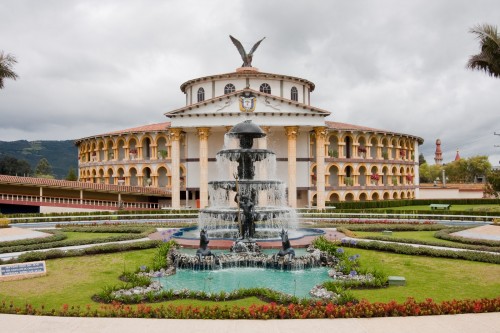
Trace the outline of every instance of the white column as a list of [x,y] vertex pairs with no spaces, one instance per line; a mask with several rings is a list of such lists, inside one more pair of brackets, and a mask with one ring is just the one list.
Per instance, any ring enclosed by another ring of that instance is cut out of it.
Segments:
[[317,209],[324,209],[325,207],[325,152],[326,127],[315,127],[314,129],[316,136],[316,158],[317,180],[316,186],[317,188],[317,192],[316,196],[317,204]]
[[286,126],[285,129],[285,134],[287,135],[288,149],[288,204],[293,208],[297,208],[297,188],[296,183],[297,175],[296,154],[297,156],[296,147],[296,143],[299,127],[297,126]]
[[169,130],[171,134],[172,154],[172,168],[171,172],[172,176],[172,191],[171,195],[172,201],[172,208],[180,209],[180,140],[182,129],[180,128],[173,128]]
[[199,187],[200,189],[200,208],[208,207],[208,138],[210,134],[210,128],[206,127],[200,127],[202,128],[197,128],[198,132],[199,140],[199,161],[200,183]]

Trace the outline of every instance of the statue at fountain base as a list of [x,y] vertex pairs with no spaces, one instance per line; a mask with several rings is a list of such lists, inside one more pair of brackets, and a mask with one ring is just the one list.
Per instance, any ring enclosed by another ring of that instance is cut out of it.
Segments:
[[200,248],[197,249],[196,254],[199,258],[201,262],[202,261],[202,257],[211,256],[213,256],[211,252],[208,248],[208,244],[209,242],[206,230],[205,229],[201,229],[200,234]]
[[290,262],[291,261],[295,258],[295,251],[291,246],[288,236],[288,232],[283,229],[281,230],[280,236],[282,240],[282,249],[277,253],[276,258],[276,262],[278,257],[285,257],[287,254]]

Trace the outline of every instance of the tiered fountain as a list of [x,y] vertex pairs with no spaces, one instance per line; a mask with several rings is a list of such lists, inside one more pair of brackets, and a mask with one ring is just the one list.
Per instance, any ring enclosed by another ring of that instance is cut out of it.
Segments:
[[[218,180],[209,182],[210,207],[200,211],[199,221],[200,233],[200,246],[195,257],[176,252],[172,258],[180,268],[210,269],[243,266],[289,269],[301,269],[320,265],[320,253],[310,254],[296,258],[288,237],[288,232],[297,233],[296,228],[297,221],[294,209],[286,206],[285,187],[282,181],[265,179],[273,175],[275,168],[275,154],[270,150],[253,148],[254,140],[267,136],[261,129],[249,119],[236,125],[226,134],[225,147],[217,155],[218,165],[220,166],[219,179],[229,178],[229,180]],[[230,253],[214,255],[208,248],[209,238],[235,239]],[[274,255],[261,254],[257,241],[267,239],[281,239],[282,249]]]
[[296,225],[296,220],[293,209],[286,207],[285,188],[283,182],[276,180],[265,180],[263,173],[273,173],[275,168],[275,154],[270,150],[253,148],[254,140],[267,136],[262,129],[251,121],[247,120],[234,126],[226,135],[226,147],[237,144],[240,148],[221,150],[217,155],[218,163],[221,167],[220,178],[233,178],[229,180],[219,180],[209,182],[210,208],[200,210],[200,227],[206,230],[209,237],[220,237],[236,239],[234,250],[239,251],[246,249],[251,251],[257,250],[255,239],[277,238],[282,231]]

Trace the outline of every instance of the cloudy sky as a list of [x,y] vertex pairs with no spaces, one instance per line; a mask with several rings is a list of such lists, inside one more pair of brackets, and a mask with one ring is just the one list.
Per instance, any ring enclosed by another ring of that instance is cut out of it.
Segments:
[[249,48],[262,37],[267,37],[255,54],[253,65],[262,71],[302,77],[316,83],[316,89],[311,96],[313,105],[333,112],[330,120],[355,124],[411,134],[425,138],[421,150],[428,161],[432,163],[436,139],[441,138],[445,162],[453,160],[457,147],[462,157],[488,155],[493,165],[498,165],[500,158],[500,136],[493,135],[500,132],[500,80],[464,68],[469,56],[479,52],[479,43],[468,30],[477,24],[488,23],[500,27],[500,0],[462,0],[298,1],[188,1],[139,1],[1,0],[0,5],[0,50],[15,55],[18,61],[15,68],[20,80],[6,80],[4,89],[0,91],[0,140],[59,140],[72,139],[166,120],[163,113],[184,106],[185,98],[179,88],[180,84],[192,78],[233,71],[241,65],[241,58],[227,36],[233,35]]

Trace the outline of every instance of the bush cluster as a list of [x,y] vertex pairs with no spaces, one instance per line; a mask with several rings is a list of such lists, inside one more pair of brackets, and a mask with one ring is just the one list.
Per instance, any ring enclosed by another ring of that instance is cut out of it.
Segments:
[[154,271],[158,271],[163,268],[164,269],[168,267],[168,255],[171,249],[173,249],[177,245],[175,241],[171,240],[170,241],[161,243],[158,247],[156,252],[152,260],[151,269]]
[[325,304],[321,302],[316,303],[280,305],[275,303],[260,305],[252,305],[248,307],[215,305],[211,306],[171,305],[154,307],[149,305],[140,304],[136,306],[124,305],[118,302],[94,308],[89,305],[85,307],[64,305],[59,309],[36,308],[29,304],[19,306],[11,302],[1,301],[0,306],[0,312],[10,314],[87,317],[125,317],[148,318],[189,319],[308,319],[331,318],[361,318],[411,316],[438,315],[495,312],[500,311],[500,297],[492,299],[462,300],[443,301],[439,303],[429,299],[419,302],[412,298],[408,298],[405,302],[400,303],[393,301],[387,303],[362,301],[356,304],[350,303],[343,305],[336,305],[332,303]]
[[357,275],[366,275],[371,274],[374,279],[372,280],[361,279],[363,280],[350,279],[344,280],[340,279],[327,281],[322,285],[328,290],[337,293],[340,291],[339,286],[343,289],[348,288],[379,288],[387,286],[388,281],[388,277],[386,273],[379,270],[368,270],[361,266],[361,262],[359,260],[359,255],[348,256],[342,248],[337,246],[337,244],[328,240],[324,236],[319,236],[313,242],[313,246],[334,256],[339,259],[339,263],[335,267],[336,270],[340,271],[344,274]]

